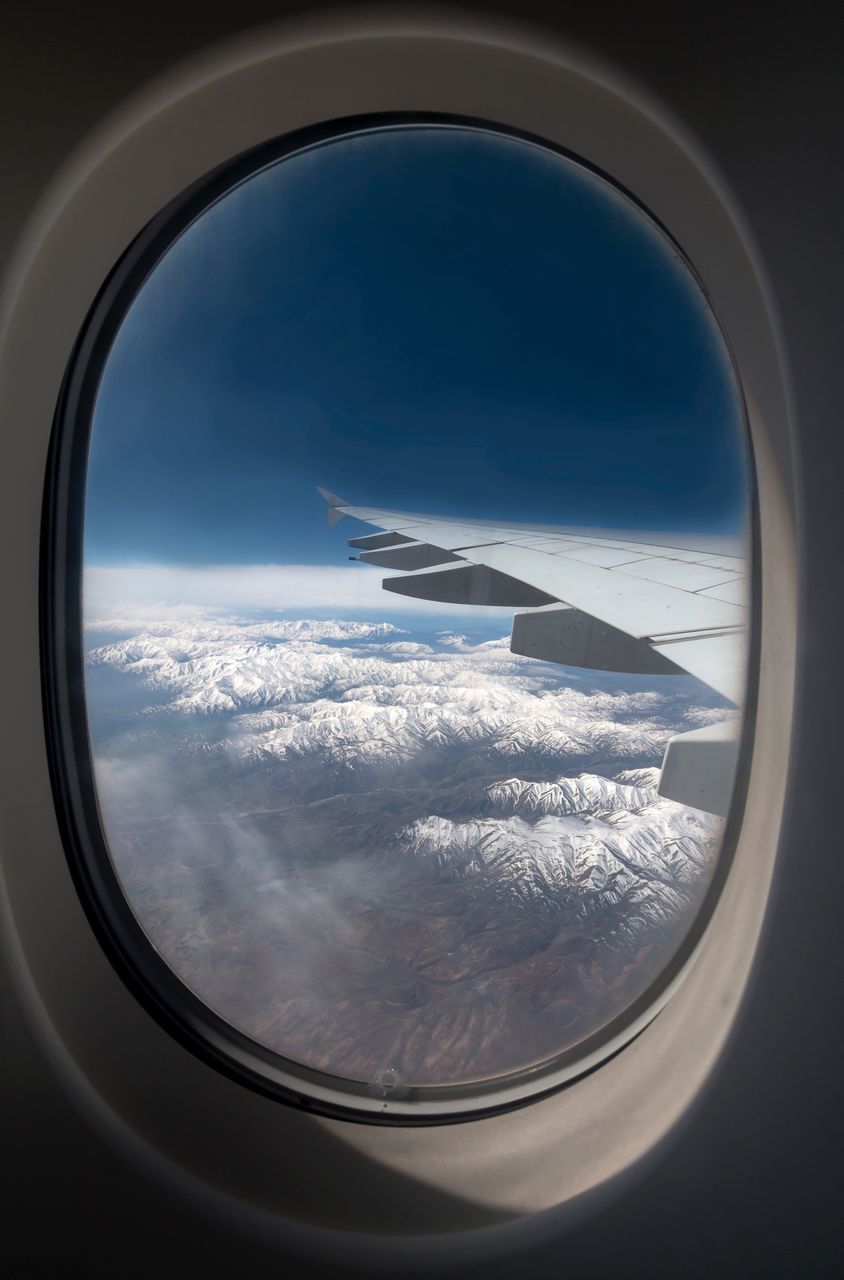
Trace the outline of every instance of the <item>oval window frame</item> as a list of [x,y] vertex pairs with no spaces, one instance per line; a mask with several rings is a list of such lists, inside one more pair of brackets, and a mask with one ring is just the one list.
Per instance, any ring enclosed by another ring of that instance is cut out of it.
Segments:
[[[678,244],[635,197],[590,163],[547,140],[488,121],[433,113],[389,113],[329,121],[272,140],[231,160],[178,196],[143,229],[111,271],[89,313],[68,367],[56,412],[44,500],[41,602],[45,719],[56,804],[63,817],[65,843],[74,879],[94,931],[127,985],[166,1030],[205,1061],[255,1089],[287,1103],[340,1119],[407,1125],[445,1124],[496,1113],[556,1092],[619,1051],[664,1008],[692,961],[727,878],[743,816],[744,787],[752,742],[758,666],[758,604],[756,488],[749,427],[738,374],[727,339],[692,263]],[[118,879],[98,810],[85,694],[82,598],[84,515],[88,454],[99,383],[119,327],[163,255],[210,207],[256,175],[294,155],[350,137],[418,128],[467,130],[517,140],[565,158],[617,192],[654,226],[694,281],[731,362],[747,455],[751,581],[746,689],[733,795],[709,885],[675,952],[642,993],[584,1040],[540,1063],[477,1082],[389,1089],[329,1075],[265,1047],[215,1012],[179,978],[143,930]]]
[[[99,280],[149,215],[217,153],[231,156],[247,142],[316,117],[416,108],[432,93],[457,114],[496,119],[564,143],[633,189],[692,255],[735,347],[741,383],[746,387],[760,498],[760,695],[744,822],[735,861],[694,970],[670,1004],[622,1053],[550,1098],[532,1100],[532,1107],[472,1121],[477,1140],[460,1152],[451,1126],[437,1127],[408,1147],[400,1129],[313,1121],[345,1149],[344,1196],[349,1204],[349,1168],[361,1170],[356,1225],[381,1221],[367,1206],[367,1160],[393,1171],[409,1229],[428,1230],[427,1206],[402,1183],[410,1171],[449,1197],[467,1224],[491,1212],[530,1213],[596,1186],[655,1144],[696,1095],[721,1049],[745,985],[771,883],[791,737],[797,620],[793,513],[794,485],[786,376],[780,359],[776,319],[753,242],[722,184],[677,125],[617,77],[551,37],[499,24],[440,18],[408,22],[383,13],[280,28],[243,39],[182,69],[126,109],[61,176],[33,219],[10,276],[3,353],[11,370],[1,404],[27,425],[14,445],[20,456],[18,507],[42,485],[49,427],[63,368]],[[110,998],[122,1032],[135,1045],[153,1042],[148,1020],[138,1019],[115,987],[72,893],[49,795],[42,734],[24,727],[15,745],[21,768],[20,803],[12,806],[12,851],[6,867],[14,929],[57,1054],[68,1049],[119,1128],[132,1121],[167,1160],[195,1165],[201,1182],[288,1215],[308,1217],[308,1207],[268,1155],[260,1176],[233,1175],[225,1133],[218,1129],[219,1150],[190,1155],[188,1137],[167,1123],[120,1037],[94,1034],[86,1014],[89,981]],[[26,576],[33,558],[6,554],[7,583],[21,606],[21,636],[9,644],[24,657],[17,699],[32,698],[32,672],[25,659],[38,625]],[[185,1106],[187,1078],[247,1122],[245,1096],[190,1072],[157,1041]],[[45,924],[44,887],[49,886],[52,915],[63,921],[62,937],[49,935]],[[655,1071],[670,1065],[657,1101],[648,1087]],[[278,1107],[272,1123],[281,1134],[293,1110]],[[90,223],[105,201],[109,216],[93,237]],[[66,970],[67,939],[74,941],[74,974]],[[29,858],[13,858],[22,838]],[[44,297],[55,302],[44,326]],[[318,1129],[309,1128],[310,1142],[319,1148]],[[253,1124],[250,1143],[261,1147]]]

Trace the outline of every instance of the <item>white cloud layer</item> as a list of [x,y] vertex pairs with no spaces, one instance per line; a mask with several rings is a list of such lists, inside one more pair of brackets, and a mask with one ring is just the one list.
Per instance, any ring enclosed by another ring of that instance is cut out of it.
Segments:
[[[87,625],[117,617],[137,620],[149,615],[159,620],[168,613],[184,618],[224,610],[270,610],[331,609],[339,612],[379,610],[383,613],[408,612],[466,617],[466,607],[423,601],[385,592],[380,584],[387,572],[364,566],[249,564],[190,566],[149,563],[114,566],[86,566],[83,576],[83,609]],[[512,617],[513,609],[484,608],[484,617]]]

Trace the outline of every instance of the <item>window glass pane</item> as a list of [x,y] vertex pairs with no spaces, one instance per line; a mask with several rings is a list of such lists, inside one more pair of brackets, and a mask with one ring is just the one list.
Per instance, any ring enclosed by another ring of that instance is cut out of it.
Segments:
[[147,938],[193,994],[238,1029],[288,1059],[377,1089],[470,1084],[542,1063],[600,1033],[672,969],[715,873],[728,805],[744,686],[749,553],[749,475],[741,404],[720,332],[693,275],[669,240],[629,198],[576,162],[527,141],[480,129],[430,126],[384,128],[338,138],[288,155],[226,192],[177,237],[138,290],[105,360],[92,426],[86,489],[83,594],[86,694],[98,805],[116,875]]

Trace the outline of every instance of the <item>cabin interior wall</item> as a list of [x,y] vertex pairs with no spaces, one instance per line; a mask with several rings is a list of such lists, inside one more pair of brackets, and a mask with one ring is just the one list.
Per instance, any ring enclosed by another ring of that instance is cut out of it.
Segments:
[[[6,973],[4,1256],[11,1275],[52,1274],[74,1263],[90,1276],[252,1273],[270,1265],[289,1276],[398,1274],[474,1277],[545,1276],[568,1274],[611,1275],[643,1267],[651,1277],[832,1275],[840,1249],[837,1183],[841,1172],[840,991],[842,860],[837,854],[836,800],[840,786],[841,716],[830,693],[840,675],[841,597],[836,553],[841,544],[841,431],[842,170],[839,161],[844,84],[840,74],[841,18],[811,6],[641,3],[556,4],[525,0],[521,5],[486,3],[483,12],[539,22],[622,66],[682,118],[719,163],[753,230],[771,282],[794,386],[804,500],[800,531],[804,639],[792,785],[778,880],[749,995],[727,1051],[708,1088],[679,1131],[606,1201],[596,1201],[581,1215],[551,1213],[470,1241],[426,1242],[377,1259],[361,1241],[330,1244],[215,1214],[161,1178],[153,1162],[129,1159],[83,1113],[59,1081]],[[49,177],[105,112],[153,76],[206,43],[281,16],[330,7],[244,0],[238,5],[151,2],[136,11],[90,0],[83,6],[6,6],[0,53],[0,118],[5,122],[0,243],[5,258]]]

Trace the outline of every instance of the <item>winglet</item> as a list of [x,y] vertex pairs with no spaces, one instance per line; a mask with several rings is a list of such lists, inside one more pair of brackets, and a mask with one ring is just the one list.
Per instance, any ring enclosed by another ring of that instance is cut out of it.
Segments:
[[341,509],[348,505],[345,500],[332,493],[326,489],[320,486],[316,486],[318,492],[328,505],[327,520],[329,526],[332,526],[342,519],[346,513]]

